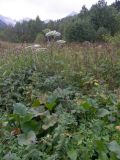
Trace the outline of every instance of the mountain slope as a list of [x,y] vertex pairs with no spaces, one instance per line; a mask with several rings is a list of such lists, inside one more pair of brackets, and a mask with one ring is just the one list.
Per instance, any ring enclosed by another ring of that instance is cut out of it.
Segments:
[[74,16],[78,14],[78,13],[74,11],[72,12],[67,16]]
[[11,19],[12,18],[10,18],[0,15],[0,20],[7,25],[12,25],[13,27],[16,23],[16,21]]
[[0,22],[0,28],[3,28],[7,26],[1,19]]

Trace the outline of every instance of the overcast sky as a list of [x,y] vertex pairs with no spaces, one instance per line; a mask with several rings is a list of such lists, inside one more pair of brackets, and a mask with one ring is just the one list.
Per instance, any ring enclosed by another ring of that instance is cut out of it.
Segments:
[[[85,4],[87,8],[90,8],[92,4],[94,4],[99,0],[0,0],[0,15],[3,15],[9,17],[13,19],[19,20],[25,18],[35,18],[38,14],[41,19],[41,20],[52,19],[54,20],[57,19],[64,17],[72,12],[72,11],[79,12],[82,6]],[[110,4],[115,0],[107,0],[107,3]]]

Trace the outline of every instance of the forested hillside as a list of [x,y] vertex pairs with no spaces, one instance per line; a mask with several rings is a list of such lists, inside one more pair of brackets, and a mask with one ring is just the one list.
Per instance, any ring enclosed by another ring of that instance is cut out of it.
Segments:
[[79,14],[73,16],[69,16],[62,19],[56,21],[52,21],[52,20],[47,23],[44,23],[46,22],[40,20],[40,17],[38,17],[34,20],[19,22],[13,27],[14,26],[3,27],[5,28],[0,30],[0,39],[3,40],[13,42],[35,42],[36,39],[40,41],[44,41],[44,35],[46,31],[46,30],[50,29],[51,30],[56,30],[63,34],[62,35],[64,39],[70,42],[75,42],[92,41],[90,42],[99,41],[103,41],[104,39],[104,35],[109,35],[113,36],[119,32],[120,32],[120,1],[116,0],[112,5],[107,5],[107,3],[103,0],[99,0],[97,4],[92,5],[91,9],[87,9],[84,5],[82,8]]

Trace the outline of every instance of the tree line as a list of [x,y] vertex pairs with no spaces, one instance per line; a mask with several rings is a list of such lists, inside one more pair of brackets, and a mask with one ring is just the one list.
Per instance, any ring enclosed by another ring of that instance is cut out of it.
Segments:
[[37,16],[35,20],[25,21],[21,22],[17,22],[15,26],[9,26],[5,27],[2,29],[0,29],[0,39],[6,41],[21,43],[26,42],[30,43],[37,42],[44,42],[45,40],[45,33],[50,30],[56,30],[62,34],[62,38],[69,42],[75,42],[92,41],[90,42],[99,41],[104,41],[104,35],[108,35],[113,36],[119,33],[120,31],[120,1],[116,0],[113,4],[109,5],[106,4],[108,3],[104,0],[100,0],[89,9],[87,9],[84,5],[81,10],[77,15],[73,16],[69,16],[62,19],[56,21],[52,21],[52,20],[47,23],[44,23],[46,22],[40,20],[39,16]]

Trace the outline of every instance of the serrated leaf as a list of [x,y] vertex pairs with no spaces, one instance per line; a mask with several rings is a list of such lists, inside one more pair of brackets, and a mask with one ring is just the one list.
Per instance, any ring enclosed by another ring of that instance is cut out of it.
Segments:
[[46,102],[45,107],[50,110],[53,110],[56,106],[56,101],[52,101],[54,102],[47,103]]
[[40,100],[37,99],[37,101],[36,99],[32,105],[33,108],[39,107],[41,103]]
[[33,117],[32,114],[26,114],[23,118],[22,116],[22,121],[23,123],[26,122],[30,121]]
[[109,143],[108,146],[109,150],[114,153],[115,153],[118,159],[120,159],[120,145],[115,141],[113,141]]
[[27,113],[27,109],[25,105],[21,103],[16,103],[15,105],[14,103],[14,107],[13,105],[14,109],[13,113],[16,114],[20,115],[21,116],[25,116]]
[[99,109],[98,112],[98,116],[101,117],[105,117],[105,116],[110,114],[110,112],[106,109]]
[[29,145],[37,143],[36,142],[36,134],[32,131],[31,131],[26,134],[24,134],[18,135],[18,144],[22,146],[25,145]]
[[71,160],[76,160],[77,158],[77,150],[72,148],[73,149],[68,150],[67,152],[68,156],[70,159]]
[[39,123],[33,120],[31,120],[23,123],[21,123],[21,128],[24,133],[29,133],[27,132],[32,131],[37,132],[39,130],[39,126],[41,125],[37,124]]
[[91,108],[91,104],[87,103],[89,102],[85,102],[81,104],[85,110],[89,110]]
[[46,130],[51,127],[55,125],[57,123],[58,119],[57,115],[56,114],[52,114],[52,115],[46,117],[43,122],[44,124],[42,126],[43,129]]
[[99,159],[102,160],[109,160],[106,152],[102,151],[99,155]]
[[6,154],[3,158],[5,160],[17,160],[18,159],[15,153],[12,153],[10,152]]

